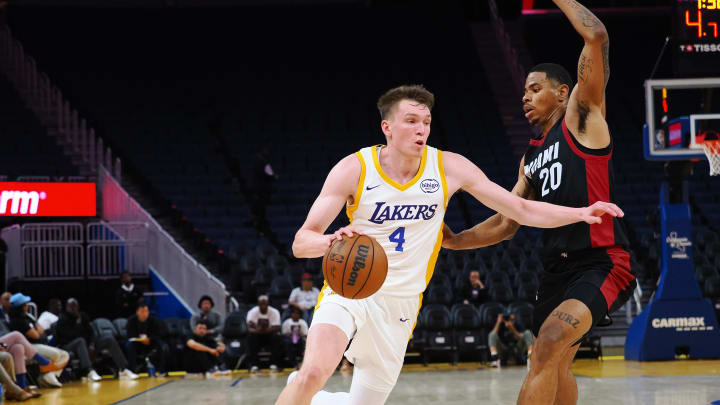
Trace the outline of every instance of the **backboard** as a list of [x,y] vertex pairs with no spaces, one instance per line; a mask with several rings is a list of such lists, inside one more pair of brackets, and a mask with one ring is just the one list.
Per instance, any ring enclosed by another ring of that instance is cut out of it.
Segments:
[[643,140],[644,156],[646,160],[661,161],[707,159],[701,144],[708,133],[720,134],[720,78],[689,78],[687,79],[667,79],[649,80],[645,81],[646,103],[646,123],[643,129]]

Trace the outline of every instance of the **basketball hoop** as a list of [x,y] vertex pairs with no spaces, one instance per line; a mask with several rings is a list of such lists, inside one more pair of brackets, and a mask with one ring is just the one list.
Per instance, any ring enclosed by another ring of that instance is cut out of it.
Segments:
[[720,175],[720,139],[708,139],[706,136],[701,144],[703,148],[709,162],[710,170],[710,175],[713,176]]

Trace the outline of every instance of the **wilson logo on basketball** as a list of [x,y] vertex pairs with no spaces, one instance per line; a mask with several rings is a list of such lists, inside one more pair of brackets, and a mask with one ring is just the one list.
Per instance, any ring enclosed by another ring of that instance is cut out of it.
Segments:
[[439,189],[440,185],[438,181],[434,179],[425,179],[420,183],[420,187],[423,192],[428,193],[433,193],[437,191]]
[[365,263],[368,256],[370,247],[367,245],[359,245],[354,263],[353,264],[352,271],[349,277],[347,284],[350,286],[354,286],[357,279],[358,273],[361,270],[365,268]]

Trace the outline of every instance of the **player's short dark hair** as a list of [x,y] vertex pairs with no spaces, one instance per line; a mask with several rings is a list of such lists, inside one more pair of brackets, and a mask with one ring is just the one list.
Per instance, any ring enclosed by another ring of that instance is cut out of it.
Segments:
[[195,327],[197,327],[199,325],[205,325],[207,328],[207,322],[204,320],[200,320],[196,321],[196,323]]
[[415,84],[417,85],[405,85],[393,88],[384,93],[378,100],[377,107],[383,120],[387,119],[391,114],[396,105],[403,100],[411,100],[427,106],[430,111],[434,104],[434,95],[423,86]]
[[561,65],[553,63],[542,63],[533,67],[528,73],[529,74],[535,72],[541,72],[546,73],[547,78],[554,81],[559,85],[563,85],[564,84],[571,88],[573,87],[573,81],[571,76],[567,70]]

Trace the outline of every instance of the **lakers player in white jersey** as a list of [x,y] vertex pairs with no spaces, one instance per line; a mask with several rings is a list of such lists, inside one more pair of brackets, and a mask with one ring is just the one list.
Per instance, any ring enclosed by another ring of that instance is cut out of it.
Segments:
[[[335,240],[358,233],[372,236],[383,246],[388,258],[388,273],[385,283],[377,293],[366,299],[354,300],[341,297],[325,286],[320,295],[307,341],[305,357],[300,370],[284,389],[277,401],[276,405],[380,405],[385,403],[400,373],[407,345],[420,309],[422,294],[430,280],[442,242],[443,219],[448,200],[458,190],[463,189],[487,206],[523,225],[551,228],[578,222],[599,223],[602,215],[623,216],[622,211],[614,204],[599,202],[590,207],[570,208],[522,199],[490,181],[479,168],[461,155],[440,151],[427,145],[434,96],[420,85],[393,88],[380,97],[378,104],[382,120],[381,127],[388,144],[366,148],[341,160],[331,171],[305,222],[296,235],[292,248],[296,258],[322,257]],[[332,394],[320,391],[344,355],[355,365],[350,392]],[[331,234],[323,233],[344,206],[351,224]]]

